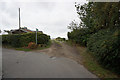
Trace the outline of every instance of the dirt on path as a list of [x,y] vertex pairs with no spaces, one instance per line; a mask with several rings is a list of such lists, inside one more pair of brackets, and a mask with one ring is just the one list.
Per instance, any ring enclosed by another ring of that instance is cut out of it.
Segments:
[[78,52],[75,46],[70,46],[66,43],[64,42],[58,43],[54,41],[53,40],[51,47],[47,49],[42,50],[38,50],[35,52],[41,52],[51,56],[51,58],[54,57],[64,57],[72,59],[76,61],[81,64],[82,64],[82,57],[80,55],[79,50]]

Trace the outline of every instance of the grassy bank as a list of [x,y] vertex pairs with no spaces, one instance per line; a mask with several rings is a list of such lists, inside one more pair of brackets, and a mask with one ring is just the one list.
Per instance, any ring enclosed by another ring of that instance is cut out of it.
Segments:
[[9,45],[2,45],[3,48],[5,48],[17,50],[22,51],[27,51],[40,50],[45,49],[50,47],[52,43],[50,40],[49,42],[46,46],[40,47],[39,46],[35,49],[30,49],[26,47],[23,47],[15,48]]
[[85,67],[91,72],[100,78],[104,78],[103,80],[107,80],[105,78],[119,78],[117,77],[119,76],[114,73],[102,67],[91,54],[92,53],[88,52],[86,47],[82,47],[78,45],[73,44],[73,43],[68,41],[67,44],[71,46],[76,46],[76,48],[77,48],[79,52],[81,57],[82,57],[82,63],[84,66]]
[[83,47],[77,46],[77,48],[80,52],[81,57],[82,55],[83,60],[83,64],[86,68],[97,76],[101,78],[118,78],[117,75],[108,70],[104,69],[95,59],[90,53],[91,52],[87,52],[85,47]]

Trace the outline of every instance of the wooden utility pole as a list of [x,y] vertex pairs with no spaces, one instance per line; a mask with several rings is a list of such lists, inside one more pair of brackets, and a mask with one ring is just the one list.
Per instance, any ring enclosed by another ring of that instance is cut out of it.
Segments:
[[36,27],[36,46],[37,44],[37,35],[38,29]]
[[20,30],[21,26],[20,28],[21,25],[20,24],[21,24],[20,19],[20,7],[19,9],[19,32]]

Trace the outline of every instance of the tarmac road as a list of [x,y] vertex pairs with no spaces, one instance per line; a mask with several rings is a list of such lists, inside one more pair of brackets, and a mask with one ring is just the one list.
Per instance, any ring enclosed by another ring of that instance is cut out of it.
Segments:
[[73,60],[68,58],[62,57],[52,57],[49,55],[43,53],[37,52],[29,52],[19,51],[8,49],[3,48],[2,50],[3,54],[2,52],[3,66],[3,78],[97,78],[96,76],[91,73],[81,65],[76,62]]

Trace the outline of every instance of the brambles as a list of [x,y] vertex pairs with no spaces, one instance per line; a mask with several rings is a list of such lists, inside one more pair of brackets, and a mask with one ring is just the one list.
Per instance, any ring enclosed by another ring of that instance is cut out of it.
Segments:
[[32,42],[31,41],[28,45],[29,50],[30,49],[34,49],[38,47],[37,46],[36,43]]

